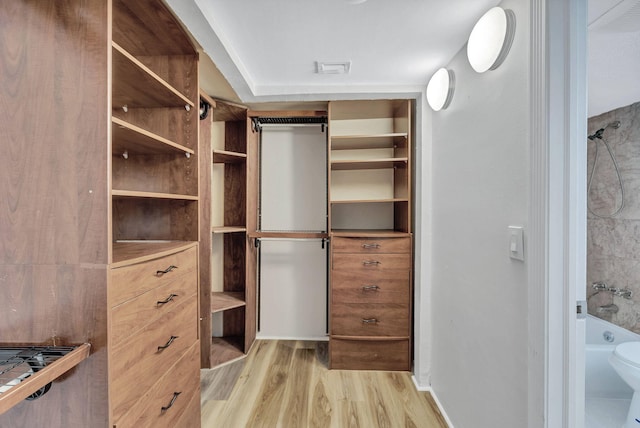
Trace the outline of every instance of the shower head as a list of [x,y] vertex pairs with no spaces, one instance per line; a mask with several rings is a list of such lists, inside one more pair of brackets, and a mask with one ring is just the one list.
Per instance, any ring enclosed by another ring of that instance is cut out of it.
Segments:
[[605,130],[609,128],[617,129],[621,126],[621,122],[619,121],[609,122],[604,128],[601,128],[594,133],[594,134],[590,135],[587,137],[589,140],[602,139],[602,136]]

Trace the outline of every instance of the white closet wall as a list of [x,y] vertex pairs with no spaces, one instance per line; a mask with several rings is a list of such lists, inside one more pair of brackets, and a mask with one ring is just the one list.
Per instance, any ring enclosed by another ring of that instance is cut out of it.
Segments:
[[[264,231],[313,232],[327,232],[327,200],[326,133],[321,131],[320,126],[276,127],[265,126],[262,131],[261,152],[260,229]],[[321,239],[268,239],[262,238],[260,244],[259,328],[257,338],[268,339],[327,340],[326,302],[327,288],[327,245],[323,247]]]

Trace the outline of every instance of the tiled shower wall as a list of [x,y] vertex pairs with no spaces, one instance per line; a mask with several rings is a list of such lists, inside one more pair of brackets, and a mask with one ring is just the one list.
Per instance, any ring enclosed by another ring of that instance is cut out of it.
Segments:
[[[617,216],[608,219],[598,218],[589,212],[587,225],[587,293],[589,313],[640,334],[640,102],[621,108],[588,119],[588,135],[614,121],[620,121],[621,125],[619,129],[607,128],[602,136],[609,144],[617,160],[625,191],[624,208]],[[597,140],[599,157],[588,198],[588,203],[591,210],[600,215],[609,215],[615,212],[621,202],[621,194],[617,176],[611,158],[602,141]],[[608,292],[595,292],[592,287],[592,282],[605,282],[610,287],[629,289],[634,293],[630,300]],[[591,173],[595,152],[595,142],[588,140],[588,155],[587,176]],[[618,309],[617,314],[605,309],[615,309],[614,304]]]

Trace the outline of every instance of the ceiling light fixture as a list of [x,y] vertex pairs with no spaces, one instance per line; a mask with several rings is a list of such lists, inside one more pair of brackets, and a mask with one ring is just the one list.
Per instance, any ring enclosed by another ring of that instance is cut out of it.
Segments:
[[439,111],[448,107],[452,99],[455,84],[453,71],[443,68],[436,71],[429,81],[426,91],[427,100],[431,108],[435,111]]
[[515,14],[510,10],[506,10],[499,7],[494,7],[486,12],[478,21],[475,25],[469,37],[467,48],[467,56],[472,67],[477,73],[482,73],[488,70],[494,70],[500,66],[506,57],[511,47],[515,32]]

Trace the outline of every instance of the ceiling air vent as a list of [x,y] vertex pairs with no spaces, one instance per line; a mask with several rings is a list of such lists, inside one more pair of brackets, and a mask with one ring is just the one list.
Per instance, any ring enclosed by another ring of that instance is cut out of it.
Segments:
[[324,62],[316,61],[316,73],[321,74],[349,74],[351,66],[351,61],[335,62]]

